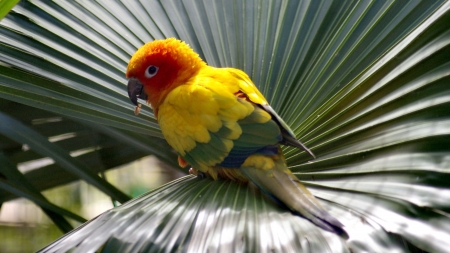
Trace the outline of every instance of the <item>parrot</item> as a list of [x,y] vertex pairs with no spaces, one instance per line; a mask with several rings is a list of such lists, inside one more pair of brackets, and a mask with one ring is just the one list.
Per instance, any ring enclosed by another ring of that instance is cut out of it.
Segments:
[[302,149],[308,153],[315,159],[313,152],[297,139],[291,129],[273,109],[246,73],[236,68],[218,68],[210,66],[186,43],[173,37],[147,43],[138,49],[130,59],[126,72],[128,96],[139,113],[138,99],[143,99],[150,105],[164,137],[172,148],[178,153],[178,163],[183,167],[190,165],[194,175],[198,172],[215,180],[220,179],[242,182],[251,182],[276,201],[325,230],[335,232],[343,231],[343,224],[326,210],[289,169],[280,145],[287,145]]

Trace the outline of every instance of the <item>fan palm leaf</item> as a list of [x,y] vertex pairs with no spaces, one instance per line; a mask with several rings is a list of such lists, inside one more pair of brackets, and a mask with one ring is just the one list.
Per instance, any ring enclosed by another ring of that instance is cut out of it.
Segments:
[[[2,117],[11,119],[12,127],[0,127],[7,144],[2,147],[4,158],[15,164],[15,157],[31,157],[19,154],[18,145],[29,144],[35,156],[53,158],[58,168],[92,184],[122,202],[128,199],[97,175],[96,165],[83,163],[67,154],[76,146],[56,147],[46,139],[61,130],[45,131],[25,122],[26,110],[74,123],[78,133],[87,128],[106,141],[96,143],[97,151],[112,148],[124,158],[114,164],[123,163],[149,153],[174,166],[176,159],[167,144],[159,139],[161,134],[150,108],[145,106],[139,116],[134,116],[126,94],[124,73],[129,58],[144,42],[173,36],[185,40],[211,65],[240,68],[249,74],[277,112],[284,118],[298,136],[319,158],[311,162],[305,152],[285,147],[286,158],[291,169],[331,213],[345,225],[348,238],[321,230],[306,220],[289,212],[248,185],[186,176],[108,211],[67,234],[47,247],[41,252],[83,252],[99,250],[106,252],[204,251],[287,252],[424,252],[446,252],[450,247],[449,190],[450,106],[450,3],[446,1],[209,1],[43,1],[22,1],[0,23],[0,97],[5,105],[11,103],[25,109],[19,114],[2,107]],[[20,185],[0,190],[0,199],[4,201],[19,193]],[[69,216],[51,205],[40,203],[35,195],[35,203],[64,216]],[[117,143],[127,143],[135,152],[128,153]],[[26,180],[35,185],[34,178],[25,173],[19,183]],[[27,136],[16,132],[22,124]],[[102,157],[101,162],[106,163],[114,158]],[[63,178],[51,186],[67,182]],[[38,191],[48,187],[37,184]]]

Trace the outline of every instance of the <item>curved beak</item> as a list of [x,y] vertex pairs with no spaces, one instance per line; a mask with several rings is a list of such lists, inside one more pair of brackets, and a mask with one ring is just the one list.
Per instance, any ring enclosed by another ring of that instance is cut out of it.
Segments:
[[137,98],[138,99],[139,98],[145,100],[149,99],[148,98],[147,94],[145,93],[143,84],[137,79],[135,78],[130,78],[127,85],[128,95],[131,101],[134,105],[138,106]]

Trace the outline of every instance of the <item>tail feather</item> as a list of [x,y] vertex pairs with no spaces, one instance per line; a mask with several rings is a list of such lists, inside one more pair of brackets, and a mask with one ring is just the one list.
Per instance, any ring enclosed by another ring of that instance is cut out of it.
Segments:
[[267,194],[273,197],[277,200],[281,202],[294,211],[297,212],[318,226],[326,230],[334,232],[341,232],[343,227],[342,223],[328,213],[320,204],[317,200],[300,182],[289,170],[282,159],[277,160],[279,161],[275,161],[275,167],[270,170],[265,169],[265,170],[252,167],[241,167],[240,170],[256,185]]

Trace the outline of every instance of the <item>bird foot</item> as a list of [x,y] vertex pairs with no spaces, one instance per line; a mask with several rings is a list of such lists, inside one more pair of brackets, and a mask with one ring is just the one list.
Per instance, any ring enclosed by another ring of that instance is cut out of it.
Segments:
[[196,176],[200,178],[201,179],[202,179],[206,178],[206,174],[202,172],[197,170],[197,169],[191,167],[189,170],[189,174],[195,175]]

